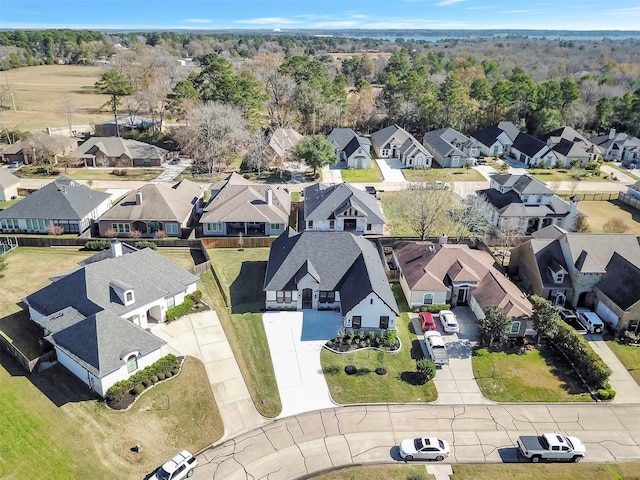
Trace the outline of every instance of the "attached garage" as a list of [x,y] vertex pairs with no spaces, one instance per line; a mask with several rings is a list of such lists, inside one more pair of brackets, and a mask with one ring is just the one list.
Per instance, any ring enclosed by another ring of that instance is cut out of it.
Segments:
[[608,307],[602,301],[598,301],[596,308],[596,312],[601,319],[607,324],[614,329],[616,329],[619,321],[619,317]]

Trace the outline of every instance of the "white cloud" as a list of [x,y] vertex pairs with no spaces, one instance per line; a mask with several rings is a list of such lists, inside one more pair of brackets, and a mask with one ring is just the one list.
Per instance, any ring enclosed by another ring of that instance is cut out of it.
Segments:
[[604,12],[605,15],[615,16],[636,17],[640,17],[640,7],[632,7],[630,8],[626,8],[613,10]]
[[526,10],[523,9],[519,10],[514,10],[500,11],[497,13],[502,14],[525,14],[529,15],[536,14],[541,14],[542,12],[531,10]]
[[465,0],[443,0],[435,4],[435,6],[447,6],[456,4],[461,2]]
[[189,23],[193,23],[204,24],[211,23],[211,20],[209,19],[203,19],[194,18],[190,19],[185,19],[182,21]]
[[301,23],[295,20],[289,19],[282,17],[259,17],[261,18],[246,19],[240,20],[236,20],[230,23],[238,24],[259,25],[272,25],[276,24],[281,25],[293,25]]

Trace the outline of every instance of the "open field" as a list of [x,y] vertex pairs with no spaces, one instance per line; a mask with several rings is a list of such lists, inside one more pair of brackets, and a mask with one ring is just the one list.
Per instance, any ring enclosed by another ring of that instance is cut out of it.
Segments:
[[208,249],[213,267],[221,282],[223,290],[231,303],[231,308],[226,307],[211,273],[201,275],[203,293],[205,300],[215,307],[250,393],[256,409],[263,415],[270,418],[277,416],[282,408],[267,340],[260,310],[263,305],[263,297],[262,286],[269,252],[269,248],[254,248],[241,251],[233,249]]
[[449,182],[462,181],[483,181],[485,180],[481,173],[474,169],[470,168],[439,168],[435,167],[430,169],[403,169],[402,171],[407,181],[422,182],[427,182],[431,183],[437,181]]
[[41,130],[47,127],[62,127],[68,131],[67,98],[72,111],[71,119],[73,126],[92,125],[109,119],[113,116],[109,111],[100,109],[108,100],[108,96],[95,93],[94,85],[104,71],[103,67],[72,65],[42,65],[8,70],[3,73],[3,83],[7,83],[15,101],[16,111],[14,111],[10,101],[5,101],[6,110],[1,113],[0,126],[25,131]]
[[533,349],[523,354],[509,354],[502,352],[488,352],[485,348],[474,351],[472,358],[473,372],[479,387],[485,397],[491,400],[499,402],[591,402],[592,398],[582,387],[578,377],[571,369],[566,367],[566,362],[559,360],[548,350]]
[[622,344],[614,340],[608,340],[607,344],[629,372],[636,382],[636,383],[640,384],[640,348]]
[[587,220],[590,228],[590,232],[597,233],[603,233],[603,224],[612,218],[621,218],[626,223],[627,227],[626,233],[632,233],[640,236],[640,212],[632,207],[616,200],[606,201],[585,201],[578,202],[578,210],[587,215]]

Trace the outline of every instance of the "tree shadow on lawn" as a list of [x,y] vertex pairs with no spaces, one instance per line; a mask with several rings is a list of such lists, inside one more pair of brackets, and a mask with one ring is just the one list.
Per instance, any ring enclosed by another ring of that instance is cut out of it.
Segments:
[[68,403],[81,402],[89,400],[100,400],[99,396],[93,392],[83,383],[69,372],[60,363],[56,364],[40,373],[35,372],[30,374],[12,357],[4,351],[0,351],[0,363],[12,377],[17,377],[22,376],[28,378],[31,383],[37,388],[56,406],[60,407]]
[[562,382],[561,386],[569,395],[577,395],[589,393],[583,384],[579,377],[565,358],[548,345],[541,345],[539,348],[540,355],[545,361],[547,365],[551,367],[551,373],[557,377]]
[[263,287],[267,263],[266,261],[243,261],[241,267],[239,274],[233,281],[229,287],[230,296],[229,300],[232,306],[231,312],[237,314],[255,312],[255,305],[258,304],[264,306],[264,296]]

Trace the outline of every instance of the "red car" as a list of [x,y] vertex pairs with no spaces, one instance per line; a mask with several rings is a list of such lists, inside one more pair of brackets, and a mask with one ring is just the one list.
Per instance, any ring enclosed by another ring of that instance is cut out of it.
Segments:
[[419,312],[419,318],[420,324],[423,331],[431,331],[437,329],[435,322],[431,314],[427,312]]

